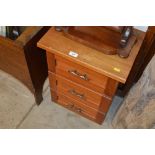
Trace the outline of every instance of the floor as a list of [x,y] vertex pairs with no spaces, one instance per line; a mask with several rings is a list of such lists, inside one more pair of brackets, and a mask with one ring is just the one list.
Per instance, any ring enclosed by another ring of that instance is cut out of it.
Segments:
[[115,96],[114,100],[103,124],[99,125],[72,112],[56,104],[51,102],[49,84],[48,78],[46,81],[44,85],[43,98],[44,98],[41,104],[42,105],[36,106],[34,98],[30,91],[20,82],[11,76],[0,70],[0,128],[7,129],[5,128],[18,129],[42,129],[40,128],[47,129],[68,129],[66,128],[73,129],[87,129],[91,128],[96,129],[108,128],[112,128],[111,123],[112,118],[120,104],[122,100],[122,98]]

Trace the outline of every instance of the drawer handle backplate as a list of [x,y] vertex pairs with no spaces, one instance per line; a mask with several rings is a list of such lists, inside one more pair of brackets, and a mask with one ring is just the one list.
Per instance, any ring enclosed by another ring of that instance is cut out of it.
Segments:
[[79,113],[82,113],[83,110],[82,109],[77,107],[73,104],[70,104],[66,105],[66,107],[75,111]]
[[73,89],[72,89],[67,92],[72,93],[70,94],[74,95],[82,99],[84,99],[84,97],[85,99],[84,94],[81,94],[77,92]]
[[88,81],[89,80],[87,74],[82,74],[75,70],[68,70],[69,73],[82,79],[86,81]]
[[82,113],[82,109],[80,108],[74,108],[75,111],[79,113]]
[[66,105],[67,108],[71,108],[71,110],[74,106],[74,104],[70,104]]

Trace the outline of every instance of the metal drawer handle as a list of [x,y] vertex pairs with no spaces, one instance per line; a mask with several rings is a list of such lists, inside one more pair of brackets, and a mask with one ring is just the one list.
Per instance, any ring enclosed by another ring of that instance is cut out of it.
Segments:
[[73,104],[70,104],[66,105],[66,107],[75,111],[79,113],[82,113],[83,110],[82,109],[77,107]]
[[74,108],[75,111],[79,113],[82,113],[82,109],[80,108]]
[[74,104],[69,104],[65,106],[68,108],[73,108],[74,106]]
[[82,79],[86,81],[88,81],[89,80],[87,76],[87,74],[83,74],[83,75],[78,72],[79,71],[73,70],[68,70],[69,73]]
[[84,94],[81,94],[77,92],[73,89],[69,90],[69,94],[70,92],[71,94],[76,96],[82,99],[84,99]]
[[73,104],[70,104],[66,105],[66,107],[72,109],[77,112],[80,113],[82,113],[82,109],[80,108],[75,107],[75,105]]

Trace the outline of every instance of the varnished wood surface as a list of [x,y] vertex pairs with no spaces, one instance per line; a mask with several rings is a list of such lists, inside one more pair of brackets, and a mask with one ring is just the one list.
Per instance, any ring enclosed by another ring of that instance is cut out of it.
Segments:
[[[136,38],[132,32],[131,36],[129,37],[129,41],[127,38],[122,39],[122,37],[125,35],[122,33],[125,33],[125,29],[127,29],[127,27],[122,28],[115,26],[117,27],[93,26],[68,26],[61,29],[64,31],[64,35],[69,38],[87,46],[103,52],[105,54],[111,55],[116,54],[118,54],[120,57],[127,58],[136,40]],[[120,40],[124,40],[125,41],[124,43]],[[118,33],[118,28],[121,31],[119,32]],[[132,29],[131,27],[128,29]],[[124,44],[128,43],[127,44],[127,45]]]
[[[112,99],[114,95],[117,88],[118,83],[117,81],[100,74],[93,71],[78,64],[76,64],[76,61],[72,62],[60,56],[58,56],[53,53],[47,51],[47,57],[49,73],[49,77],[51,92],[52,100],[68,109],[73,111],[91,120],[100,124],[102,123],[104,119],[106,114],[108,111],[112,101]],[[80,75],[86,74],[89,79],[88,82],[86,79],[86,81],[76,76],[72,75],[67,71],[71,69],[76,70],[80,73]],[[77,97],[76,94],[72,94],[68,91],[73,90],[73,88],[76,93],[79,93]],[[84,98],[79,98],[80,94],[84,94]],[[82,112],[77,112],[76,109],[79,109],[79,107]],[[70,108],[74,104],[75,108]]]
[[[112,99],[109,98],[101,94],[94,92],[94,91],[80,85],[76,83],[66,79],[62,77],[49,72],[49,77],[51,89],[57,92],[59,92],[73,99],[83,103],[83,104],[93,108],[97,110],[105,113],[107,112],[112,100]],[[73,90],[77,93],[80,94],[78,95],[74,94],[71,93],[71,90]],[[82,94],[83,95],[82,99],[79,95]]]
[[26,61],[24,53],[24,49],[16,44],[15,42],[7,38],[0,36],[0,69],[1,69],[6,72],[12,75],[16,78],[21,81],[33,92],[33,87],[29,72],[26,63]]
[[[106,54],[116,54],[119,47],[119,45],[121,38],[121,33],[115,32],[116,31],[111,31],[111,29],[108,29],[104,27],[94,26],[70,26],[72,27],[67,27],[69,28],[65,31],[64,32],[65,36],[66,36],[80,43],[101,51],[105,53]],[[112,36],[114,37],[111,37]]]
[[[77,83],[82,85],[83,86],[101,94],[105,94],[111,98],[113,97],[117,88],[118,83],[117,81],[107,77],[89,69],[77,64],[65,59],[62,58],[64,57],[56,56],[48,51],[47,53],[47,57],[48,67],[49,71],[59,75]],[[81,75],[87,75],[88,80],[81,79],[79,76],[75,76],[68,72],[70,70],[75,70]]]
[[86,105],[85,105],[80,102],[76,100],[71,99],[71,98],[60,93],[57,93],[51,90],[52,97],[53,95],[57,95],[56,102],[57,103],[70,110],[79,114],[83,116],[100,124],[102,123],[105,117],[105,115],[101,113],[100,112],[95,110],[91,108]]
[[147,31],[143,42],[139,52],[137,56],[133,66],[126,82],[125,85],[120,85],[120,88],[118,92],[120,96],[125,96],[134,83],[138,81],[144,70],[147,65],[155,53],[155,26],[149,26],[148,30]]
[[[108,78],[105,76],[95,72],[91,70],[77,64],[64,59],[60,57],[57,57],[56,60],[57,65],[56,66],[56,74],[60,75],[78,83],[85,86],[90,88],[100,93],[103,93],[106,87],[107,82]],[[86,75],[88,79],[89,80],[85,80],[81,78],[79,77],[81,76],[76,76],[70,73],[69,71],[77,71],[78,74],[82,75]]]
[[[58,32],[53,28],[51,28],[36,45],[41,48],[46,50],[48,64],[50,84],[51,90],[52,100],[69,109],[81,115],[98,123],[102,123],[109,108],[116,90],[119,82],[125,83],[135,60],[144,37],[144,33],[140,31],[135,30],[134,34],[137,38],[137,42],[135,44],[132,49],[129,57],[125,59],[121,58],[117,55],[107,55],[102,52],[86,46],[81,44],[66,37],[64,35],[62,32]],[[76,58],[69,55],[70,50],[79,54]],[[69,91],[73,89],[75,91]]]
[[37,104],[40,104],[43,98],[42,95],[43,85],[48,74],[47,68],[46,57],[46,53],[41,49],[36,46],[36,44],[41,37],[46,33],[49,28],[50,27],[35,27],[31,26],[33,27],[27,27],[25,31],[14,41],[10,39],[0,36],[0,69],[10,74],[19,80],[29,88],[34,95]]
[[[59,55],[73,62],[76,60],[76,63],[80,64],[84,66],[87,66],[87,68],[90,68],[96,72],[103,74],[111,78],[120,82],[125,83],[129,74],[135,59],[137,55],[141,45],[144,37],[144,33],[138,30],[134,30],[134,34],[136,35],[137,39],[137,41],[132,49],[130,54],[128,58],[124,59],[116,55],[107,55],[101,52],[91,48],[85,46],[72,40],[65,37],[61,32],[57,32],[54,28],[51,28],[38,43],[37,45],[41,48],[42,48],[48,51],[57,55]],[[78,53],[78,57],[74,58],[68,55],[69,51],[74,51]]]
[[40,30],[44,27],[40,26],[31,26],[27,28],[24,30],[25,31],[21,33],[23,34],[19,36],[15,41],[15,42],[23,47],[23,46],[27,46],[26,45]]

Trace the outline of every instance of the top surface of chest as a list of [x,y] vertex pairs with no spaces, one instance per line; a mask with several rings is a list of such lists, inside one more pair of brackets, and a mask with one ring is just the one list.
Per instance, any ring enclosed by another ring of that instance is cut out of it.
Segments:
[[[142,42],[144,38],[144,33],[139,31],[134,31],[135,36],[137,37],[137,41],[133,47],[129,56],[129,57],[124,59],[119,57],[118,55],[107,55],[101,52],[81,44],[77,42],[67,38],[61,32],[57,32],[54,28],[51,28],[42,38],[38,43],[37,45],[41,48],[45,49],[46,51],[51,52],[55,54],[65,58],[69,60],[80,64],[81,65],[85,66],[88,68],[90,68],[96,72],[103,74],[113,79],[119,81],[117,82],[125,83],[132,67],[134,63],[136,57],[141,46]],[[72,57],[74,56],[69,55],[70,51],[73,51],[77,53],[77,57]]]

